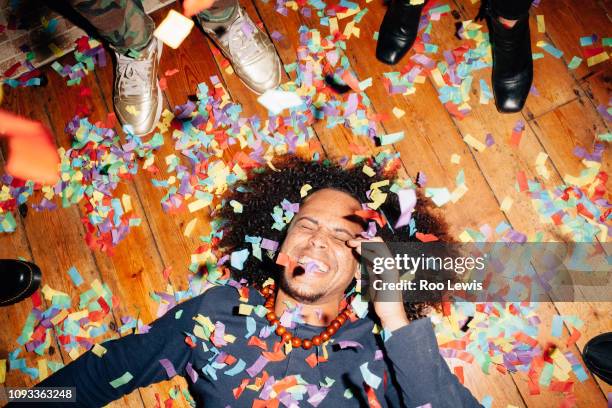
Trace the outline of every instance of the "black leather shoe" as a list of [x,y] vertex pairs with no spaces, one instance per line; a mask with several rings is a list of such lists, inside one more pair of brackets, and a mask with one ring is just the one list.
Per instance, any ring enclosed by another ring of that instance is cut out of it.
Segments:
[[608,332],[597,336],[588,341],[584,349],[583,355],[584,361],[588,369],[608,384],[612,385],[612,332]]
[[527,15],[518,20],[512,28],[508,28],[498,21],[497,16],[488,15],[487,19],[493,56],[492,83],[496,106],[499,112],[506,113],[519,112],[523,107],[530,91],[533,79],[533,62],[532,58],[529,23]]
[[18,302],[29,297],[37,290],[40,285],[41,279],[41,271],[34,263],[11,259],[0,259],[0,306],[7,306]]
[[392,65],[396,64],[410,49],[414,43],[417,35],[420,17],[424,5],[410,5],[408,0],[392,0],[386,12],[379,30],[376,52],[377,59],[387,64]]

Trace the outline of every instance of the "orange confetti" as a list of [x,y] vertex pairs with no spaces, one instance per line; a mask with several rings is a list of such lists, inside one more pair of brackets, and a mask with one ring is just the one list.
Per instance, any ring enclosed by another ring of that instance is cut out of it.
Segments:
[[318,363],[317,356],[315,353],[311,353],[308,357],[305,358],[305,360],[311,368],[314,368]]
[[462,366],[455,366],[453,370],[455,374],[458,378],[460,383],[463,384],[464,384],[464,370]]

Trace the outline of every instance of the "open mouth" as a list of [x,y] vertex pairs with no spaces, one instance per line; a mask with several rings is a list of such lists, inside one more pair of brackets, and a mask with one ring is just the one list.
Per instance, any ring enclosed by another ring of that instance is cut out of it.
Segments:
[[323,262],[319,260],[306,256],[302,256],[297,260],[297,264],[301,266],[305,271],[307,273],[317,272],[320,273],[327,273],[329,270],[329,266]]

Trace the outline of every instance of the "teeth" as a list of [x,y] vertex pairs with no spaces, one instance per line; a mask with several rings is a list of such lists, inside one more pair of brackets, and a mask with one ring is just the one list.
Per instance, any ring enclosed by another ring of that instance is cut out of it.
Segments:
[[329,268],[326,264],[318,260],[311,258],[307,256],[303,256],[298,260],[298,264],[306,268],[309,264],[315,264],[317,269],[321,272],[326,273],[324,272],[328,272]]

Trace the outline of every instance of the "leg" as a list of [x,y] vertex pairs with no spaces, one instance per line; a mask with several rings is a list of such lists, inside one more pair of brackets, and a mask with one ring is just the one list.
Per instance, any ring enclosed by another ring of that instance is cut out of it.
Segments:
[[152,38],[155,25],[153,21],[144,11],[139,0],[116,0],[112,1],[96,0],[69,0],[73,8],[93,25],[101,37],[120,53],[127,54],[130,50],[139,51],[145,48]]
[[152,36],[155,26],[153,21],[145,12],[139,0],[69,0],[74,9],[91,23],[97,30],[99,35],[114,49],[116,58],[113,97],[114,108],[120,123],[130,126],[129,132],[138,135],[144,135],[153,130],[161,114],[162,104],[162,95],[157,79],[157,71],[163,45]]
[[529,8],[532,0],[490,0],[490,7],[487,13],[487,21],[489,28],[493,59],[492,83],[497,109],[503,113],[519,112],[523,107],[530,91],[533,78],[533,66],[529,25]]

